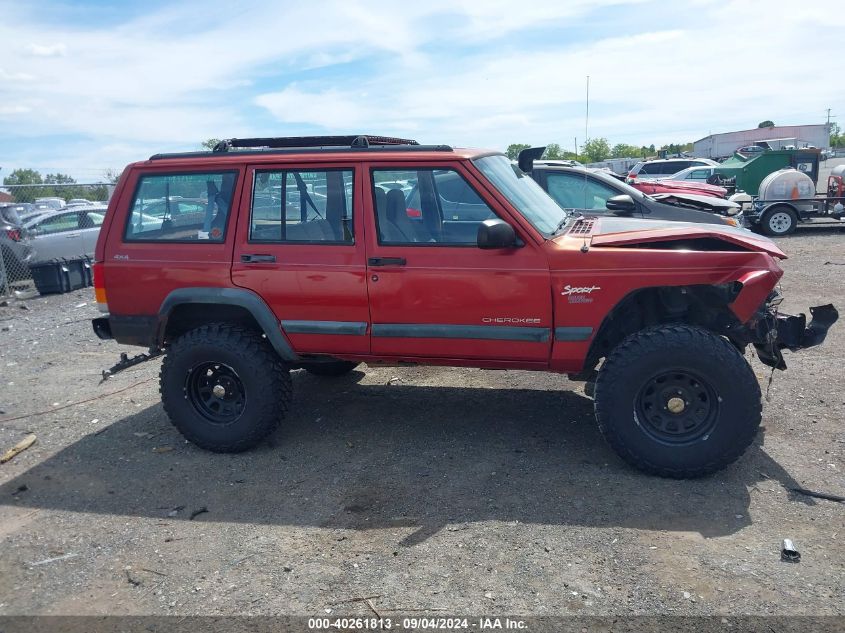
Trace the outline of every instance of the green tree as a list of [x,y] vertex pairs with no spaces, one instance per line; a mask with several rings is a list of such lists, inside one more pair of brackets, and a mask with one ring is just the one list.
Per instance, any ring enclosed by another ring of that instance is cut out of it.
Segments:
[[611,157],[616,158],[631,158],[641,156],[642,152],[641,148],[626,144],[621,143],[614,145],[611,151]]
[[210,138],[206,140],[201,142],[201,147],[202,147],[208,150],[213,150],[220,141],[220,139]]
[[845,144],[845,135],[841,131],[840,124],[833,122],[830,125],[830,147],[839,147]]
[[30,169],[16,169],[4,178],[4,185],[20,185],[43,184],[43,180],[41,175],[38,171]]
[[121,172],[114,169],[110,168],[103,171],[103,180],[110,184],[117,184],[121,174]]
[[[44,182],[40,172],[32,169],[19,169],[15,170],[5,177],[3,181],[4,185],[12,186],[33,185],[40,185]],[[50,196],[54,193],[50,188],[38,187],[27,187],[10,189],[16,202],[33,202],[37,197]]]
[[546,147],[546,149],[543,155],[543,158],[551,160],[555,160],[563,158],[563,152],[560,145],[557,143],[549,143]]
[[774,127],[775,123],[773,121],[769,120],[764,120],[758,124],[758,128],[765,128]]
[[589,139],[582,148],[581,154],[584,158],[585,162],[600,162],[611,156],[611,150],[607,138],[598,138],[596,139]]
[[527,149],[532,146],[528,144],[519,143],[515,143],[508,146],[506,152],[507,156],[512,160],[516,160],[519,154],[523,149]]

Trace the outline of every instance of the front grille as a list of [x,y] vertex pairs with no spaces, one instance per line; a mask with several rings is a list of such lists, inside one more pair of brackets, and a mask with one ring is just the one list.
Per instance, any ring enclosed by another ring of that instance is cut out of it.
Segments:
[[568,233],[570,235],[585,236],[591,234],[595,223],[595,219],[582,219],[577,220],[570,229]]

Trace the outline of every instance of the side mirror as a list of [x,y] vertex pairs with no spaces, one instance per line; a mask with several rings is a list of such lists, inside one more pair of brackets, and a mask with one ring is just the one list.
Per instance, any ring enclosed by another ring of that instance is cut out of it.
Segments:
[[512,226],[499,218],[484,220],[479,226],[477,236],[477,246],[481,249],[489,249],[510,248],[516,246],[516,235]]
[[625,194],[610,197],[606,203],[606,208],[611,211],[616,215],[624,216],[632,214],[636,210],[636,206],[630,195]]

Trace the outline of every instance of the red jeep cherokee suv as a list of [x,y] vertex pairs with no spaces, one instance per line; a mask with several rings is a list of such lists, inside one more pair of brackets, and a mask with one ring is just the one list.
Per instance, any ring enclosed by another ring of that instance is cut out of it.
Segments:
[[355,136],[229,140],[209,152],[157,155],[127,167],[117,186],[96,247],[95,296],[106,315],[92,323],[98,336],[148,348],[148,353],[121,360],[110,373],[165,353],[160,376],[163,405],[175,426],[191,441],[211,451],[243,451],[276,429],[291,402],[291,369],[337,377],[361,363],[424,364],[561,372],[588,383],[599,425],[612,447],[629,463],[647,472],[670,477],[694,477],[714,472],[738,458],[751,442],[761,419],[760,388],[742,350],[753,344],[764,364],[785,369],[782,352],[819,344],[838,315],[832,305],[813,308],[814,321],[777,313],[780,248],[766,238],[729,226],[569,215],[502,153],[420,145],[404,139]]

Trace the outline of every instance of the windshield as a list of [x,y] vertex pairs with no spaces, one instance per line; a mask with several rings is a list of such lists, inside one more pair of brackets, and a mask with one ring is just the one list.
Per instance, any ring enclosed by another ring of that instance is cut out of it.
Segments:
[[504,155],[495,155],[476,159],[474,163],[490,181],[527,220],[538,230],[545,235],[553,235],[567,214],[557,204],[533,179],[525,174]]

